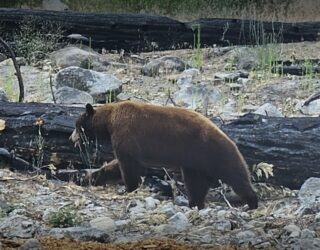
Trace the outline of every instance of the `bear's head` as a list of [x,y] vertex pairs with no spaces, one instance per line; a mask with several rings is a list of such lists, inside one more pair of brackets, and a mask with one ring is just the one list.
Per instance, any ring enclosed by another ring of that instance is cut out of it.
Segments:
[[94,131],[95,131],[93,125],[93,119],[95,112],[96,112],[91,104],[87,104],[86,107],[86,112],[80,115],[78,119],[76,121],[76,125],[74,130],[69,138],[75,145],[76,146],[81,146],[81,142],[83,141],[84,137],[84,136],[89,140],[94,139],[95,136]]

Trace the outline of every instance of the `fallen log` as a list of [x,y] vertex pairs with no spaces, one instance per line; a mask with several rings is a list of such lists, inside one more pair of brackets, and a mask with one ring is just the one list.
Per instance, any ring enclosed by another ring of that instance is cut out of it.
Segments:
[[[270,182],[278,185],[282,185],[292,188],[299,188],[307,178],[313,176],[320,177],[320,118],[316,117],[282,118],[267,117],[253,114],[249,114],[228,124],[218,124],[222,130],[234,140],[250,166],[261,162],[265,162],[274,165],[274,177],[268,178]],[[83,163],[78,151],[68,139],[73,129],[77,116],[84,111],[84,108],[63,106],[51,104],[35,103],[9,103],[3,102],[0,106],[0,119],[5,120],[5,130],[0,131],[0,147],[13,150],[17,156],[35,165],[47,165],[52,164],[58,169],[82,169],[94,166]],[[100,167],[104,161],[110,161],[114,158],[111,145],[108,141],[105,145],[98,145],[94,151],[99,151],[95,167]],[[44,140],[44,144],[39,146],[39,131]],[[43,161],[39,163],[39,150],[43,155]]]
[[12,37],[13,33],[26,18],[31,17],[40,25],[45,21],[59,22],[65,31],[65,37],[71,34],[80,34],[85,37],[92,48],[97,49],[118,50],[122,49],[135,52],[187,48],[192,47],[198,34],[198,27],[200,27],[201,46],[208,46],[219,45],[223,46],[238,45],[253,45],[265,43],[265,37],[271,37],[270,42],[282,42],[287,43],[305,41],[317,41],[320,28],[320,22],[283,23],[277,22],[268,22],[233,19],[201,19],[190,22],[181,22],[165,17],[140,14],[96,13],[86,13],[67,11],[53,11],[18,9],[0,8],[0,15],[1,31],[5,33],[7,37]]
[[282,74],[280,75],[286,74],[302,76],[305,75],[311,75],[320,73],[320,60],[318,59],[304,60],[299,59],[301,60],[287,61],[279,61],[275,62],[275,66],[272,68],[272,72],[275,73]]

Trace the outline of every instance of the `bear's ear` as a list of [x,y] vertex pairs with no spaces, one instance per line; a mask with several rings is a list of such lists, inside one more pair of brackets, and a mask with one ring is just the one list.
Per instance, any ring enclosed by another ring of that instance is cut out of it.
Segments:
[[94,113],[94,109],[92,105],[88,103],[87,105],[86,103],[86,113],[88,116],[92,116]]

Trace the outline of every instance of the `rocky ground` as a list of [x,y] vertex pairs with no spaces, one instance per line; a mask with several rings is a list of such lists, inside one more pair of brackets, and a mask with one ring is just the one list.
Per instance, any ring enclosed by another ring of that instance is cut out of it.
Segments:
[[248,211],[246,206],[238,206],[228,207],[225,202],[215,198],[221,190],[211,189],[207,198],[207,206],[204,210],[191,209],[186,206],[186,200],[181,196],[177,196],[173,199],[166,197],[162,197],[145,186],[141,186],[135,193],[123,194],[123,185],[113,185],[105,187],[81,187],[71,183],[65,183],[58,181],[46,180],[41,176],[31,177],[17,173],[13,173],[8,170],[0,170],[0,209],[1,213],[0,224],[1,248],[8,249],[21,247],[21,249],[60,249],[64,245],[63,249],[70,249],[77,245],[82,249],[241,249],[318,249],[320,242],[319,233],[320,228],[319,203],[318,199],[320,179],[312,178],[305,183],[299,192],[260,184],[256,184],[256,189],[259,190],[260,198],[259,209]]
[[[265,184],[256,184],[260,199],[259,208],[248,212],[246,207],[232,203],[230,208],[222,198],[221,189],[210,189],[205,210],[199,210],[186,207],[187,202],[182,194],[173,198],[163,197],[144,186],[132,194],[123,194],[123,186],[119,184],[105,187],[79,187],[74,184],[45,179],[41,176],[31,177],[0,168],[0,248],[7,249],[63,249],[79,248],[84,249],[256,249],[320,249],[320,214],[318,196],[319,179],[310,178],[298,192]],[[19,58],[26,91],[25,101],[55,102],[70,105],[83,105],[88,102],[97,103],[128,99],[164,105],[182,106],[196,110],[208,116],[219,116],[224,120],[230,120],[250,111],[271,116],[318,116],[320,112],[320,101],[316,99],[304,106],[304,102],[310,95],[318,93],[320,87],[319,74],[320,42],[293,44],[277,44],[252,48],[243,47],[209,48],[198,50],[180,50],[137,54],[109,52],[97,53],[83,46],[74,46],[55,51],[46,59],[27,64],[25,59]],[[17,100],[17,82],[11,61],[4,58],[0,65],[0,101]],[[290,61],[293,66],[304,69],[307,73],[302,76],[291,74],[274,73],[270,61],[280,61],[275,67],[280,67],[282,62]],[[52,85],[52,92],[50,86],[50,77]]]

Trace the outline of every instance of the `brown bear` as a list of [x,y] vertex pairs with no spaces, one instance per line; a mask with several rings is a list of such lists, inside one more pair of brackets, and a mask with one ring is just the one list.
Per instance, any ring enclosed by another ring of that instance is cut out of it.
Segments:
[[86,104],[86,112],[79,117],[76,122],[76,127],[70,138],[76,144],[81,142],[80,135],[82,131],[92,140],[96,139],[101,142],[110,139],[117,159],[118,159],[122,178],[129,193],[138,187],[143,168],[142,166],[164,166],[181,169],[188,195],[190,208],[196,206],[201,210],[204,206],[204,200],[211,183],[216,183],[220,179],[231,186],[238,195],[248,204],[250,209],[255,209],[258,205],[257,195],[252,187],[246,162],[234,142],[207,118],[197,112],[175,107],[165,107],[128,101],[108,104],[94,109],[90,104]]

